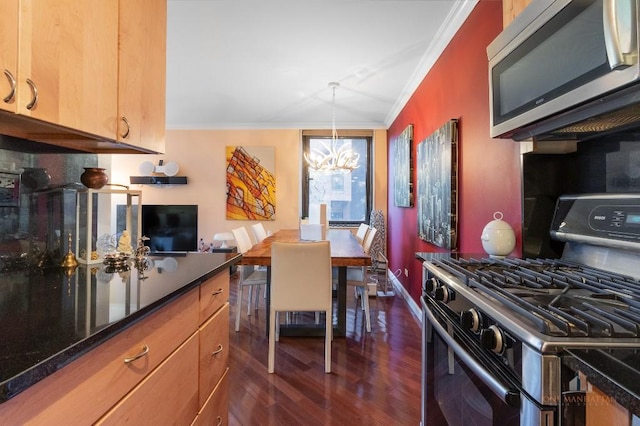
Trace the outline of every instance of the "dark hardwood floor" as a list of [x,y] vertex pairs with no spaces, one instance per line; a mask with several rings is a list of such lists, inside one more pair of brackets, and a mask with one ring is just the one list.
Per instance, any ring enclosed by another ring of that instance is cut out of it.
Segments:
[[332,373],[324,374],[324,338],[282,337],[276,345],[275,374],[267,374],[268,339],[266,335],[264,299],[260,300],[259,309],[246,316],[247,289],[245,291],[239,332],[234,331],[237,288],[236,277],[232,275],[230,297],[230,360],[229,383],[229,424],[234,425],[418,425],[420,420],[421,376],[421,348],[420,323],[411,313],[401,295],[370,298],[372,332],[366,334],[363,315],[352,291],[348,291],[347,338],[334,338],[332,345]]

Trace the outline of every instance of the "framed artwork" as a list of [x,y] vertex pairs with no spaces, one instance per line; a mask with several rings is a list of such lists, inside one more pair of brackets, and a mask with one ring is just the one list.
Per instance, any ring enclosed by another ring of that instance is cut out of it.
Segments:
[[395,206],[402,207],[412,207],[414,204],[413,191],[413,157],[412,153],[413,129],[413,125],[408,125],[405,129],[394,142],[394,200]]
[[275,147],[260,147],[226,146],[226,218],[233,220],[275,220],[276,187],[275,182]]
[[451,119],[417,146],[417,180],[418,234],[420,239],[451,251],[457,247],[457,171],[458,119]]
[[18,207],[20,199],[20,175],[16,173],[4,172],[0,172],[0,207]]

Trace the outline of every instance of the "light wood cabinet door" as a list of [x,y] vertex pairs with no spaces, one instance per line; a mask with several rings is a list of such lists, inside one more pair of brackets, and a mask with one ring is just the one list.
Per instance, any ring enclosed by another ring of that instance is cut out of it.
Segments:
[[214,390],[214,391],[209,397],[199,414],[195,423],[199,426],[219,426],[228,425],[228,401],[229,397],[228,392],[228,368]]
[[506,28],[514,19],[517,15],[521,13],[524,8],[529,4],[531,0],[503,0],[503,28]]
[[229,284],[230,278],[228,273],[223,272],[206,281],[200,285],[200,312],[199,316],[201,324],[208,320],[211,316],[227,302],[229,297]]
[[167,4],[166,0],[120,0],[119,17],[119,61],[118,98],[118,141],[139,147],[152,152],[164,152],[165,146],[166,38]]
[[[70,424],[92,424],[119,401],[182,344],[192,336],[198,336],[198,288],[193,290],[133,325],[57,372],[0,405],[0,423],[13,424],[55,425]],[[190,348],[193,352],[192,361],[196,374],[188,379],[197,388],[198,338]],[[125,358],[130,358],[143,353],[145,345],[149,351],[137,359],[126,362]],[[195,405],[199,401],[196,394]]]
[[96,425],[159,425],[163,424],[182,425],[190,425],[198,412],[198,389],[197,385],[198,367],[198,337],[196,333],[185,343],[109,412]]
[[215,315],[200,328],[200,345],[199,366],[200,370],[199,383],[200,395],[199,402],[199,406],[203,405],[228,367],[229,353],[229,305],[228,303],[222,308]]
[[17,112],[22,115],[115,140],[116,130],[118,60],[118,0],[87,1],[83,0],[20,0],[18,107]]
[[16,94],[18,53],[18,0],[4,0],[0,2],[0,71],[3,73],[0,76],[0,109],[12,112],[16,112]]

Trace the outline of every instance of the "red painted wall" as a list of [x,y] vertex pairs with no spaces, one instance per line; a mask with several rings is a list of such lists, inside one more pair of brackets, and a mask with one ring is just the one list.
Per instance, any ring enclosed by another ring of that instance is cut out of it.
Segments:
[[[459,118],[458,175],[458,253],[484,253],[480,239],[484,226],[492,220],[494,211],[502,211],[505,220],[514,228],[516,235],[516,255],[521,255],[521,174],[519,145],[511,140],[491,139],[489,130],[488,65],[486,47],[502,30],[502,3],[498,1],[480,1],[410,99],[391,126],[388,133],[388,177],[388,253],[389,267],[416,302],[420,296],[422,271],[420,263],[415,257],[415,252],[431,252],[444,250],[419,239],[417,235],[417,207],[401,208],[394,206],[393,187],[394,166],[393,142],[409,123],[414,125],[413,159],[417,159],[416,146],[451,118]],[[418,180],[414,172],[414,184]]]

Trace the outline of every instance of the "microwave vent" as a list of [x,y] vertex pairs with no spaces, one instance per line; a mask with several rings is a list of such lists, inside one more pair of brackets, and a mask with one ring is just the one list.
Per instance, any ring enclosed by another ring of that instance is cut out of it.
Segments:
[[515,141],[536,140],[541,141],[574,140],[578,141],[585,140],[614,133],[636,132],[640,127],[640,83],[639,83],[574,108],[523,127],[514,131],[512,137]]
[[634,105],[632,106],[597,117],[591,118],[579,123],[556,130],[555,133],[562,134],[580,134],[612,131],[622,127],[637,124],[640,120],[640,105]]

